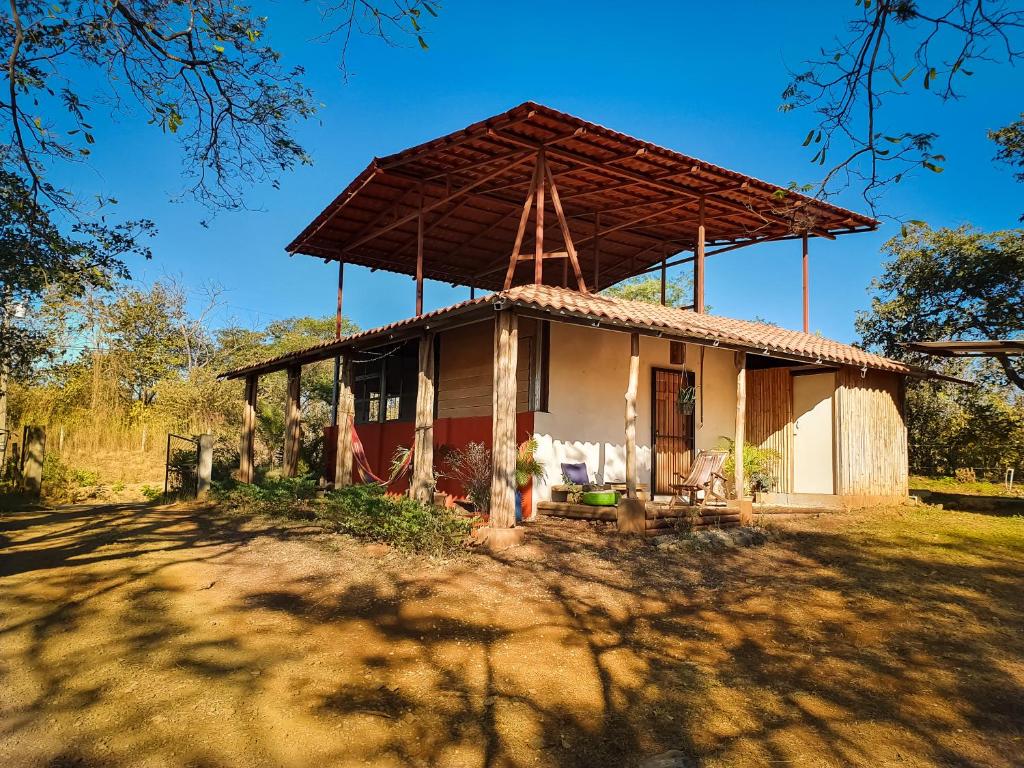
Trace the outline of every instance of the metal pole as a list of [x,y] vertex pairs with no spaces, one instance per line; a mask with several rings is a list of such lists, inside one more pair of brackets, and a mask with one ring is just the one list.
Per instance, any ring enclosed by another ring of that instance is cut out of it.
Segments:
[[[331,426],[337,426],[338,419],[339,380],[341,369],[341,360],[340,355],[334,357],[334,368],[331,413]],[[339,266],[337,296],[336,333],[336,339],[340,340],[341,336],[342,326],[343,286],[344,276],[344,262],[339,260]]]
[[809,274],[808,259],[809,255],[808,238],[808,233],[804,232],[802,238],[802,269],[803,291],[803,331],[809,334]]

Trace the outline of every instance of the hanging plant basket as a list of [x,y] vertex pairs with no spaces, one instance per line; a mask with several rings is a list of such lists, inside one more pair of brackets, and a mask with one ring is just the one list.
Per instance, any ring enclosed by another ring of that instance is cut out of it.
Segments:
[[685,415],[692,415],[694,411],[696,394],[696,388],[693,386],[685,386],[678,389],[676,402],[679,412]]

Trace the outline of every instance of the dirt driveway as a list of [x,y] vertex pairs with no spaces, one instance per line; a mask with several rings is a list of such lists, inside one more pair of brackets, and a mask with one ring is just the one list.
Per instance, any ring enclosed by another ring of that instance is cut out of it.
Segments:
[[531,527],[530,544],[498,560],[477,554],[440,565],[296,525],[223,516],[210,510],[115,505],[4,513],[0,524],[0,766],[439,766],[632,766],[650,755],[676,748],[702,766],[960,765],[1003,766],[1024,764],[1024,520],[921,509],[829,517],[793,523],[764,546],[710,552],[608,536],[584,524],[546,523]]

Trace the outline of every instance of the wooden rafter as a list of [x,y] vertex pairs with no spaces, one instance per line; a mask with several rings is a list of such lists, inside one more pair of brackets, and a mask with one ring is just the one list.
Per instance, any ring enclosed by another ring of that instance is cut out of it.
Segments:
[[539,155],[534,167],[533,179],[524,204],[521,215],[513,248],[509,258],[509,262],[504,283],[504,290],[510,288],[513,279],[518,257],[530,212],[538,185],[540,174],[540,160]]
[[560,225],[567,254],[575,275],[580,293],[588,293],[587,287],[584,280],[571,234],[558,194],[558,190],[549,168],[545,165],[545,170],[551,194],[552,202]]

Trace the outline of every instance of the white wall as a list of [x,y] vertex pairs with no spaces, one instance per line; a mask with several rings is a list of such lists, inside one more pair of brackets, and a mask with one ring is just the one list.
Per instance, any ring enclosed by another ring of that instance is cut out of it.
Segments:
[[[630,351],[629,333],[554,322],[550,324],[549,411],[535,413],[535,434],[538,444],[537,457],[544,463],[547,477],[534,483],[533,502],[550,499],[550,485],[561,483],[560,463],[585,461],[596,482],[621,482],[625,480],[624,415]],[[704,383],[700,382],[700,346],[687,344],[685,366],[669,365],[669,340],[640,336],[640,374],[637,402],[637,446],[638,482],[649,484],[651,464],[651,368],[696,370],[697,402],[695,410],[697,450],[717,447],[722,436],[733,437],[735,428],[736,371],[733,351],[704,347]]]

